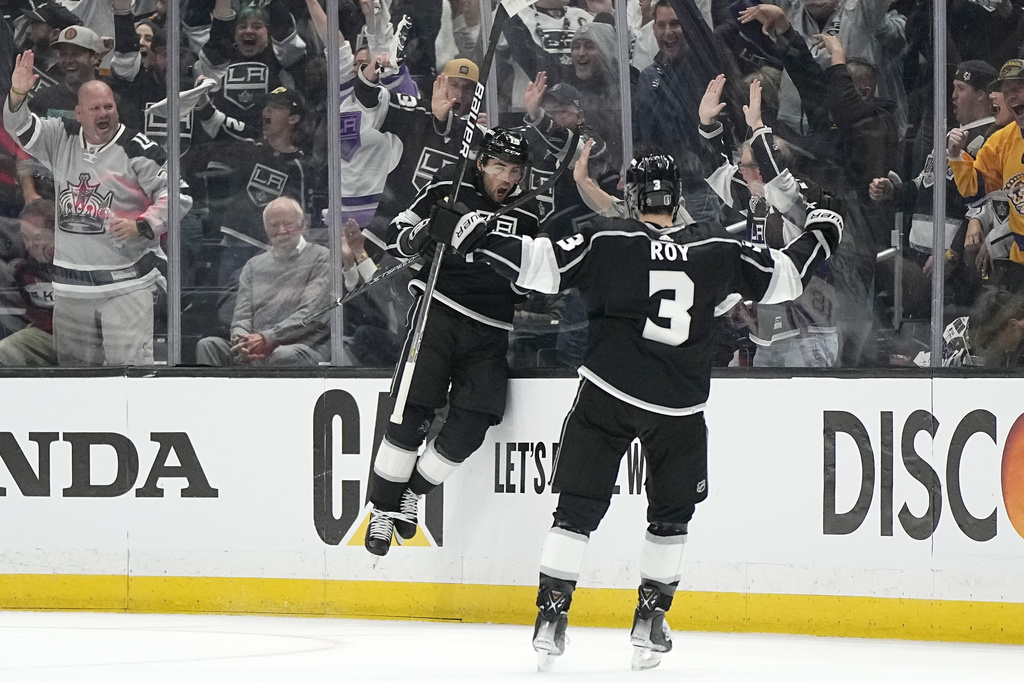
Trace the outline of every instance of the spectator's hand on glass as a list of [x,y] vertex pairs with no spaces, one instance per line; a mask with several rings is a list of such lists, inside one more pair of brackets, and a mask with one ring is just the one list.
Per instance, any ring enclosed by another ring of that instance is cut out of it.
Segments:
[[701,124],[710,125],[714,123],[717,117],[725,107],[725,103],[721,101],[721,97],[726,81],[724,74],[718,74],[708,85],[699,105],[699,116]]
[[968,132],[961,128],[953,128],[949,133],[947,139],[947,155],[950,160],[959,160],[961,157],[968,138]]
[[434,116],[437,120],[442,121],[446,120],[457,98],[449,96],[449,77],[442,73],[435,80],[431,102],[431,109]]
[[742,10],[738,16],[741,24],[746,24],[756,20],[762,24],[762,32],[771,38],[786,32],[791,27],[784,10],[780,6],[769,4],[761,4]]
[[764,126],[762,118],[761,109],[762,86],[759,79],[753,79],[750,84],[749,89],[749,104],[743,106],[743,111],[746,122],[753,132]]
[[874,201],[884,201],[893,199],[894,187],[892,180],[887,177],[874,178],[870,184],[868,190],[870,199]]
[[984,243],[984,235],[981,222],[976,217],[969,220],[964,246],[966,250],[974,251],[980,248]]
[[542,110],[541,103],[543,96],[547,88],[547,78],[545,70],[537,73],[535,80],[527,84],[524,96],[524,103],[528,116],[534,120],[540,115]]
[[816,46],[827,50],[831,58],[831,65],[846,64],[846,57],[845,50],[838,36],[834,36],[829,34],[815,34]]

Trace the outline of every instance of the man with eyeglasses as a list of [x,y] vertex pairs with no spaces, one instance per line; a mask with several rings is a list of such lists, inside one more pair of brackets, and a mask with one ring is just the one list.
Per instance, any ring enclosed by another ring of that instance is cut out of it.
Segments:
[[323,304],[329,292],[329,252],[325,247],[307,242],[303,236],[306,220],[301,204],[289,197],[279,197],[268,204],[263,213],[263,222],[270,249],[250,259],[242,269],[239,280],[239,292],[231,323],[230,340],[217,337],[204,337],[197,346],[197,362],[201,365],[225,366],[240,365],[314,366],[330,357],[328,329],[325,324],[303,325],[301,320],[314,308]]
[[[456,255],[446,255],[440,269],[401,425],[390,423],[376,455],[370,478],[369,498],[373,505],[365,539],[366,550],[379,557],[388,553],[394,536],[400,544],[416,535],[419,498],[443,482],[481,445],[488,429],[502,420],[506,404],[508,373],[508,331],[512,329],[514,306],[522,292],[483,263],[471,263]],[[436,244],[427,233],[442,224],[471,231],[521,194],[519,184],[527,170],[530,147],[520,130],[496,128],[485,133],[476,161],[461,181],[455,206],[447,206],[454,191],[454,169],[444,169],[418,193],[412,205],[393,220],[386,235],[388,253],[407,260],[423,253],[429,262]],[[529,204],[510,210],[493,221],[493,229],[504,234],[534,236],[539,231],[536,212]],[[447,404],[450,409],[438,435],[419,452],[436,413]],[[410,290],[419,295],[409,320],[421,304],[428,268],[422,268],[410,284]],[[393,387],[399,386],[403,369],[401,363],[396,370]],[[410,329],[403,356],[407,354],[412,333]]]

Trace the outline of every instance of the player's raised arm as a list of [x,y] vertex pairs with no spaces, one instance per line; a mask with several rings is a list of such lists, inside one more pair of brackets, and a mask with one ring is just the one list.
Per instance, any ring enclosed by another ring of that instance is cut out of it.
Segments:
[[808,214],[804,232],[780,250],[758,247],[745,243],[740,244],[741,265],[738,286],[741,295],[762,303],[771,304],[794,300],[802,294],[804,288],[816,271],[819,264],[834,253],[842,239],[843,219],[838,213],[829,209],[815,209]]

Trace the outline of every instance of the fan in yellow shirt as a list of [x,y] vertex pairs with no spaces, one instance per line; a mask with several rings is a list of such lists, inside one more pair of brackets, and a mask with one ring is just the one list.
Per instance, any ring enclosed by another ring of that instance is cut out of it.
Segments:
[[956,127],[950,131],[947,146],[949,165],[960,193],[969,201],[982,198],[988,193],[1001,189],[1006,191],[1010,208],[1009,227],[1015,237],[1010,252],[1010,260],[1024,264],[1024,138],[1021,133],[1024,122],[1024,59],[1011,59],[1004,64],[994,85],[1002,92],[1006,106],[1014,116],[1014,121],[993,134],[980,149],[976,160],[963,150],[969,135],[967,131]]

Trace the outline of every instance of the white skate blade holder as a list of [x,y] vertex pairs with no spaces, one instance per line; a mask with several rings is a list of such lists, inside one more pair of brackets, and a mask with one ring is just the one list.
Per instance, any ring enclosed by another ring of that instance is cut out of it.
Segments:
[[645,647],[634,645],[631,663],[631,669],[634,671],[640,671],[655,668],[660,664],[664,653],[655,651]]
[[[564,652],[564,646],[561,652],[555,643],[555,639],[556,622],[547,622],[541,628],[533,642],[533,646],[537,653],[537,667],[539,672],[545,672],[550,671],[556,659]],[[569,644],[568,636],[565,636],[565,645]]]
[[558,657],[558,655],[542,651],[537,651],[537,666],[538,672],[547,672],[551,670],[555,661]]

